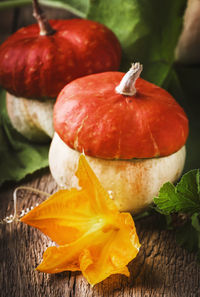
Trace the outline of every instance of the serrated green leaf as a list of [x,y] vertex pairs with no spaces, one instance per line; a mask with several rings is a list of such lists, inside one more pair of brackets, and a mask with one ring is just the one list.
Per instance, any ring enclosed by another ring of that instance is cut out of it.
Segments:
[[157,205],[158,209],[159,212],[167,215],[168,214],[172,213],[176,207],[176,206],[179,201],[176,194],[174,185],[169,182],[167,182],[160,189],[158,197],[155,197],[154,199],[154,203]]
[[199,177],[199,169],[195,169],[190,171],[184,175],[175,188],[170,182],[164,184],[161,188],[157,197],[154,198],[154,201],[160,213],[166,214],[170,214],[176,212],[190,213],[192,214],[196,212],[200,211],[200,203],[199,186],[200,182]]
[[36,144],[32,144],[16,131],[12,126],[7,115],[5,104],[5,92],[0,89],[0,186],[3,182],[11,180],[14,181],[18,181],[24,178],[28,174],[30,174],[40,169],[48,166],[48,156],[49,144],[44,145]]
[[199,189],[200,185],[200,180],[199,169],[195,170],[192,170],[189,172],[183,175],[182,179],[181,180],[177,185],[176,188],[177,192],[181,194],[188,199],[194,201],[195,204],[200,206],[200,193]]

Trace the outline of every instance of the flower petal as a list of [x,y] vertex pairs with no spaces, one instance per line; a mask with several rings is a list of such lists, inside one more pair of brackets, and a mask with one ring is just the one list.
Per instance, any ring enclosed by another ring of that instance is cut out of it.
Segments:
[[78,238],[88,230],[93,223],[93,214],[92,214],[87,193],[83,190],[79,191],[76,189],[72,189],[70,190],[61,190],[54,194],[45,201],[31,211],[21,219],[21,221],[34,227],[37,228],[49,237],[58,244],[62,245],[67,243],[72,242]]
[[89,165],[84,155],[81,155],[79,159],[79,165],[76,174],[79,180],[79,185],[84,189],[86,189],[90,200],[91,206],[93,206],[93,208],[94,212],[98,213],[102,213],[106,214],[108,212],[118,212],[117,208],[113,202],[110,198],[108,193],[103,187],[93,171]]
[[130,214],[126,213],[119,213],[114,203],[109,197],[108,193],[103,188],[87,162],[83,154],[79,160],[79,166],[76,174],[79,179],[81,190],[74,189],[58,191],[47,200],[24,216],[21,221],[33,226],[37,228],[57,242],[61,246],[48,248],[44,254],[43,261],[37,268],[38,270],[49,273],[55,273],[67,270],[81,270],[89,283],[93,285],[103,280],[112,274],[121,273],[128,276],[129,272],[126,266],[137,255],[140,245],[136,232],[134,222]]
[[79,179],[79,183],[82,188],[81,190],[74,189],[68,190],[61,190],[51,196],[45,201],[31,211],[21,219],[21,221],[34,227],[37,228],[58,244],[63,245],[72,242],[81,236],[85,232],[97,221],[100,214],[106,214],[106,212],[117,212],[117,208],[113,202],[109,197],[107,191],[103,188],[82,154],[79,160],[78,170],[76,174]]
[[90,284],[94,285],[103,280],[112,274],[120,273],[129,276],[128,270],[126,266],[133,258],[135,258],[139,250],[140,244],[135,229],[134,223],[130,214],[122,213],[116,218],[115,225],[109,225],[104,228],[100,228],[89,232],[76,241],[70,244],[64,246],[48,248],[44,255],[43,262],[36,268],[41,271],[51,273],[55,273],[67,270],[81,270],[83,274]]
[[58,273],[64,271],[70,270],[71,271],[76,271],[80,270],[80,266],[77,260],[76,256],[72,255],[72,250],[67,246],[54,247],[56,246],[52,247],[47,248],[47,249],[43,255],[43,260],[42,262],[36,269],[42,272],[49,273]]
[[99,245],[95,247],[94,246],[90,247],[90,253],[92,256],[92,264],[85,268],[80,265],[83,274],[91,285],[99,282],[103,280],[111,274],[122,273],[128,276],[129,274],[128,270],[126,266],[132,259],[136,257],[140,247],[140,245],[133,220],[130,214],[123,213],[119,215],[115,223],[115,228],[111,226],[111,230],[110,228],[105,231],[109,233],[109,238],[104,237]]

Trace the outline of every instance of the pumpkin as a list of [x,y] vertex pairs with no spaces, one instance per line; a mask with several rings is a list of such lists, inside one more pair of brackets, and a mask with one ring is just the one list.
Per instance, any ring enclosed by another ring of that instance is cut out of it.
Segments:
[[188,134],[188,120],[183,110],[171,95],[164,90],[138,77],[142,69],[140,64],[136,62],[126,74],[119,72],[108,72],[86,76],[69,83],[60,93],[54,107],[54,127],[56,133],[50,148],[49,161],[52,174],[60,186],[71,186],[79,154],[83,151],[88,157],[89,163],[104,187],[111,192],[119,209],[135,213],[145,208],[152,200],[163,183],[169,181],[174,182],[180,175],[183,169],[185,158],[185,144]]
[[44,101],[41,101],[33,99],[28,99],[15,96],[7,92],[6,95],[6,104],[7,112],[13,127],[15,127],[15,129],[29,140],[35,142],[48,142],[53,137],[54,131],[52,117],[53,119],[53,106],[56,101],[52,99],[48,99]]
[[[38,23],[20,29],[6,40],[0,47],[0,85],[15,97],[29,98],[33,99],[46,100],[56,98],[61,89],[68,83],[78,77],[94,73],[112,70],[118,70],[121,57],[121,50],[120,45],[113,32],[103,25],[93,21],[81,19],[61,20],[52,20],[48,22],[40,8],[37,1],[33,1],[34,5],[34,15],[37,19]],[[15,117],[12,122],[16,122]]]

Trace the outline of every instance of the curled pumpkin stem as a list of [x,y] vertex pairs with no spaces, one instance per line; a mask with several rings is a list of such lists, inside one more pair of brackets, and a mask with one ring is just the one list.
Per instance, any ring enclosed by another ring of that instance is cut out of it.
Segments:
[[131,67],[128,72],[124,75],[119,85],[115,89],[117,93],[127,96],[133,96],[136,92],[135,83],[136,81],[139,77],[143,69],[143,67],[138,61],[137,63],[133,63]]

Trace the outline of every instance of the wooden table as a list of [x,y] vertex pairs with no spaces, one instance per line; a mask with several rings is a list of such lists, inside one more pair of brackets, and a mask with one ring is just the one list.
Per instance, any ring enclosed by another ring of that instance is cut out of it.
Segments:
[[[159,223],[156,217],[154,216],[136,222],[137,230],[142,246],[137,258],[130,263],[129,267],[131,274],[130,279],[120,275],[114,275],[92,288],[79,272],[75,273],[67,272],[53,275],[43,274],[33,269],[41,262],[43,252],[51,243],[47,238],[38,231],[19,222],[15,222],[11,224],[0,225],[0,297],[45,297],[50,296],[63,297],[74,296],[107,297],[135,296],[139,297],[143,296],[195,297],[200,296],[200,266],[196,263],[196,259],[194,255],[189,253],[177,246],[173,233],[169,231],[164,231],[159,228]],[[5,11],[0,13],[0,21],[1,41],[16,28],[30,23],[31,15],[31,8],[28,7],[22,10]],[[49,193],[53,193],[56,189],[56,185],[47,169],[41,172],[33,175],[25,180],[23,184],[42,190]],[[0,218],[10,214],[13,208],[12,195],[14,189],[17,185],[7,184],[0,189]],[[21,210],[34,205],[40,200],[38,196],[25,191],[20,193],[19,206]],[[57,16],[68,17],[67,13],[62,11],[54,10]],[[50,8],[49,15],[51,16],[53,12]]]
[[[129,267],[131,274],[130,279],[120,275],[112,276],[92,288],[79,272],[66,272],[53,275],[43,274],[33,269],[41,262],[43,252],[51,244],[50,240],[43,235],[37,230],[19,222],[0,226],[0,255],[1,259],[0,272],[0,297],[37,297],[56,296],[56,297],[81,296],[96,297],[147,296],[195,297],[200,296],[200,267],[196,262],[195,256],[178,247],[172,232],[159,230],[159,224],[157,217],[153,216],[136,222],[136,227],[142,246],[137,258],[130,263]],[[28,179],[23,185],[30,186],[51,193],[56,190],[56,185],[47,170]],[[7,185],[1,189],[0,200],[0,218],[11,213],[13,208],[12,193],[16,186]],[[40,201],[38,196],[26,191],[19,192],[20,199],[18,200],[19,209],[25,209],[28,207],[33,206]]]

